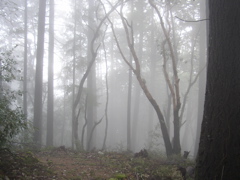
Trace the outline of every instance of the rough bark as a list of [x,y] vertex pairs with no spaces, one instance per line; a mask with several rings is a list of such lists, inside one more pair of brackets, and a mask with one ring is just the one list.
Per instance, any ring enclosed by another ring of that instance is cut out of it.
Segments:
[[240,137],[240,113],[239,109],[240,105],[240,82],[239,84],[240,76],[239,70],[240,68],[240,43],[240,23],[239,19],[240,15],[240,1],[228,0],[230,1],[220,0],[211,0],[209,3],[209,17],[210,21],[209,28],[209,50],[206,91],[204,111],[197,162],[195,180],[210,180],[217,179],[221,180],[240,179],[240,145],[239,141]]

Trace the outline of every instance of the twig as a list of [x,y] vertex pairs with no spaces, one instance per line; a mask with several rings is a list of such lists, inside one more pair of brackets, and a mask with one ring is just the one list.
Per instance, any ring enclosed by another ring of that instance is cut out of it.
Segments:
[[182,21],[187,22],[197,22],[206,21],[210,19],[206,19],[192,20],[185,20],[181,18],[180,18],[177,16],[174,17]]

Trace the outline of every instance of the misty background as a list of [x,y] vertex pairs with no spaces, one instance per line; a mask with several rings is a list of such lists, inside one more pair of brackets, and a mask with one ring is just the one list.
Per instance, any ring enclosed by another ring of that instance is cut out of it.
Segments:
[[[106,0],[47,0],[46,5],[43,38],[39,36],[39,24],[41,13],[39,14],[39,0],[2,0],[0,4],[1,21],[0,40],[1,52],[13,49],[13,55],[17,62],[16,67],[21,70],[19,80],[11,83],[13,89],[23,91],[23,96],[15,102],[22,106],[27,117],[28,122],[34,126],[39,122],[35,129],[38,133],[33,135],[42,146],[64,146],[80,150],[132,151],[137,152],[144,148],[153,151],[160,151],[165,153],[165,145],[159,119],[154,108],[142,88],[147,87],[151,95],[158,105],[163,115],[168,134],[172,144],[176,143],[177,135],[174,129],[179,128],[180,151],[190,151],[190,157],[195,158],[198,148],[200,129],[202,117],[205,86],[206,52],[206,14],[205,1],[178,0],[162,1],[132,0],[126,1]],[[37,60],[43,58],[42,74],[41,99],[41,107],[33,104],[36,99],[36,78]],[[44,46],[43,53],[39,54],[38,45],[39,39],[44,40]],[[141,79],[136,78],[135,69],[139,64]],[[34,113],[38,110],[41,115],[37,121]],[[179,119],[179,125],[174,126],[175,119]],[[49,114],[52,106],[52,115],[49,120]],[[48,104],[52,97],[52,105]],[[177,114],[175,110],[179,107]]]

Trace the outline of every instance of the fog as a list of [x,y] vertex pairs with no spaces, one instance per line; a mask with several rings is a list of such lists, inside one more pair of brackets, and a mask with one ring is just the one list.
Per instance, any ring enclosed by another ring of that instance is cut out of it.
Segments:
[[[53,131],[52,146],[65,146],[73,149],[91,151],[95,150],[116,151],[127,151],[138,152],[142,149],[166,154],[166,145],[169,139],[174,153],[190,151],[190,158],[194,158],[197,152],[202,115],[205,86],[206,52],[206,24],[205,5],[203,1],[141,1],[133,0],[121,2],[114,0],[109,1],[101,0],[59,0],[54,2],[54,33],[51,34],[49,23],[51,7],[47,0],[45,23],[43,60],[42,95],[42,114],[40,126],[35,127],[40,134],[40,141],[41,147],[47,147],[47,131]],[[37,0],[28,1],[27,8],[27,21],[24,22],[25,9],[23,0],[6,1],[7,5],[0,10],[6,16],[1,18],[1,36],[6,38],[1,38],[1,47],[2,51],[16,47],[13,51],[17,63],[16,67],[22,70],[19,77],[23,77],[23,81],[18,81],[11,84],[12,88],[24,91],[23,82],[27,83],[26,93],[22,94],[28,101],[24,104],[22,99],[18,99],[18,104],[27,109],[27,118],[30,123],[35,124],[34,113],[40,107],[34,107],[34,102],[36,98],[35,90],[37,81],[35,76],[38,57],[38,31],[39,5]],[[47,114],[49,110],[47,104],[49,100],[49,74],[49,48],[51,47],[49,39],[52,35],[54,37],[53,100],[53,127],[49,129]],[[24,52],[27,52],[27,69],[24,69]],[[24,32],[27,33],[27,42],[24,38]],[[162,133],[165,126],[167,134]],[[27,50],[24,46],[24,41],[27,45]],[[27,70],[27,76],[23,76]]]

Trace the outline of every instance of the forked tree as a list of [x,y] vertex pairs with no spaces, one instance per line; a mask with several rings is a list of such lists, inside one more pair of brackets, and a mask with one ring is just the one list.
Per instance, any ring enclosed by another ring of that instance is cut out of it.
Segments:
[[[153,8],[156,12],[159,19],[161,29],[164,35],[164,40],[161,47],[163,52],[163,70],[166,82],[171,95],[173,120],[174,126],[174,130],[173,141],[171,142],[169,133],[164,116],[161,109],[156,101],[150,92],[142,75],[141,70],[141,64],[139,60],[139,57],[135,49],[134,34],[132,23],[129,23],[127,19],[123,16],[123,3],[118,13],[121,19],[124,29],[127,41],[127,44],[133,58],[133,64],[131,64],[127,57],[124,54],[114,29],[113,23],[109,20],[111,24],[112,29],[118,49],[123,59],[133,72],[136,77],[138,81],[140,86],[145,94],[145,95],[153,107],[158,117],[166,151],[167,156],[171,156],[173,154],[180,154],[181,152],[180,135],[181,119],[184,109],[186,102],[186,98],[188,95],[192,86],[195,84],[198,78],[199,74],[202,70],[193,78],[193,66],[191,66],[191,70],[189,84],[187,90],[184,95],[183,107],[181,107],[179,82],[180,80],[178,76],[177,63],[176,54],[177,50],[175,49],[171,40],[171,37],[169,31],[172,29],[167,29],[161,14],[157,6],[153,1],[149,0],[149,3]],[[171,64],[173,75],[173,80],[171,80],[169,73],[166,68],[167,59],[171,59]],[[166,51],[169,50],[169,57],[166,56]]]

